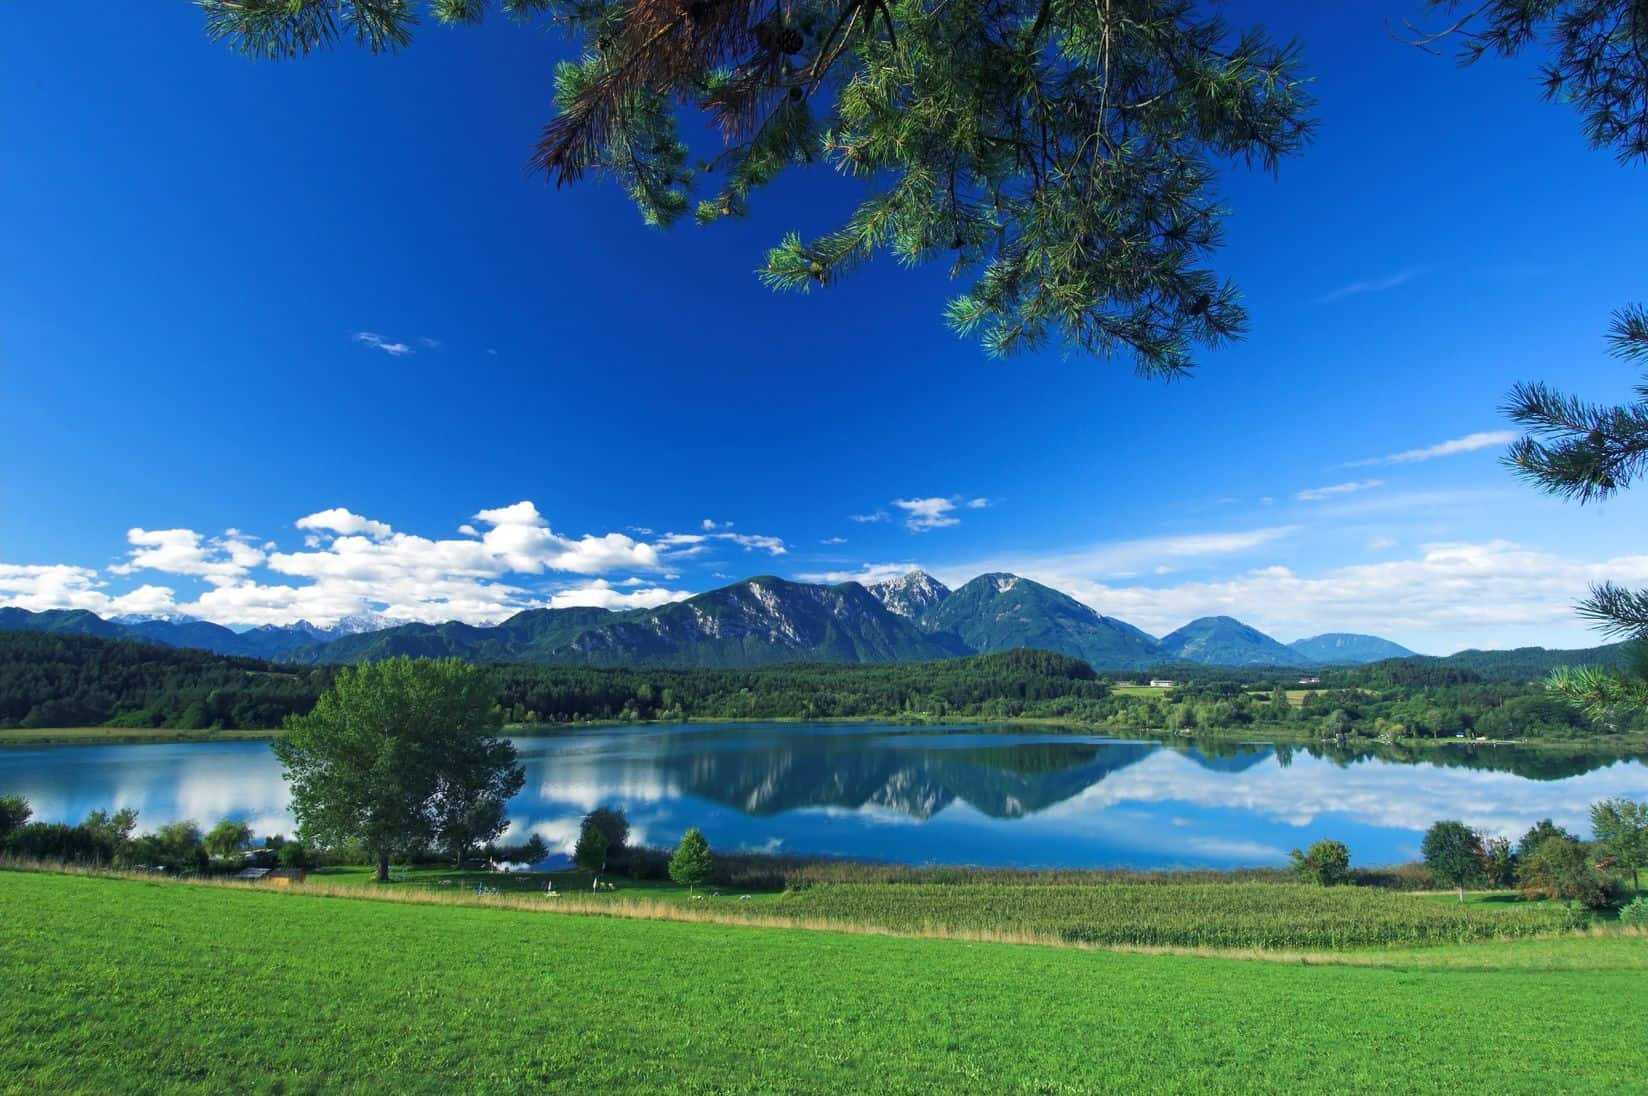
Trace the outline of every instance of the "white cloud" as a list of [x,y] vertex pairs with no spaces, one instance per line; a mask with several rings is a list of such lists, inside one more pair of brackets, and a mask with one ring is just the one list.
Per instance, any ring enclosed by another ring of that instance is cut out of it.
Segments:
[[1372,539],[1366,545],[1366,549],[1371,552],[1378,552],[1387,550],[1396,546],[1398,542],[1392,538],[1384,536],[1380,536]]
[[1424,272],[1422,268],[1408,268],[1383,277],[1354,281],[1325,294],[1318,299],[1318,303],[1327,303],[1362,294],[1385,291],[1396,288],[1407,283]]
[[[763,535],[720,532],[701,533],[668,533],[657,540],[660,547],[671,550],[674,556],[688,556],[701,553],[707,543],[713,541],[727,542],[743,547],[746,551],[763,550],[774,556],[787,555],[786,543],[779,537]],[[731,522],[717,527],[725,529]]]
[[1359,467],[1417,462],[1508,444],[1518,435],[1513,431],[1494,431],[1473,433],[1426,447],[1411,449],[1380,457],[1363,459],[1346,463],[1343,467]]
[[833,537],[823,538],[820,541],[821,544],[834,546],[847,543],[847,538],[838,536]]
[[368,331],[359,331],[352,334],[353,340],[366,346],[381,350],[391,356],[398,357],[414,354],[413,348],[407,343],[393,340],[374,332]]
[[0,604],[19,607],[35,611],[50,609],[87,609],[97,612],[108,604],[108,596],[100,590],[99,574],[95,569],[62,564],[44,565],[21,565],[0,563]]
[[906,513],[905,521],[907,528],[914,532],[924,532],[939,528],[953,526],[959,523],[959,519],[950,513],[956,509],[956,502],[949,498],[930,497],[926,498],[896,499],[891,504]]
[[1172,566],[1195,560],[1237,555],[1295,535],[1301,527],[1290,524],[1246,530],[1183,534],[1100,543],[1068,551],[1041,555],[988,557],[945,568],[939,577],[955,586],[979,574],[1002,571],[1016,573],[1062,590],[1075,583],[1111,578],[1157,566]]
[[[233,529],[211,539],[189,529],[129,530],[130,556],[105,573],[118,576],[148,570],[200,579],[208,586],[191,601],[179,601],[171,588],[150,584],[114,597],[97,569],[68,566],[0,565],[0,603],[32,608],[86,608],[100,613],[178,611],[232,625],[284,624],[303,618],[322,625],[356,612],[377,611],[397,620],[496,622],[522,609],[547,604],[656,605],[688,594],[632,577],[636,572],[670,574],[663,561],[663,547],[620,533],[571,537],[556,533],[531,501],[479,511],[459,538],[433,539],[394,531],[389,524],[336,507],[308,515],[294,524],[307,531],[302,549],[269,552]],[[517,577],[557,573],[592,577],[629,571],[623,590],[601,580],[546,595],[527,586]],[[780,556],[786,549],[780,538],[749,534],[703,534]]]
[[69,565],[19,565],[0,563],[0,606],[14,606],[35,611],[55,609],[85,609],[99,614],[154,613],[170,611],[174,606],[174,591],[167,587],[146,584],[119,596],[108,594],[105,583],[96,569]]
[[706,518],[701,523],[701,528],[707,532],[713,532],[718,529],[728,529],[732,528],[734,523],[730,521],[721,522],[719,523],[712,519]]
[[982,509],[991,506],[991,499],[984,497],[976,497],[967,501],[966,506],[971,509]]
[[[1069,578],[1053,584],[1097,610],[1161,634],[1203,615],[1231,614],[1283,640],[1328,631],[1372,632],[1421,650],[1443,653],[1465,646],[1498,648],[1584,642],[1571,605],[1590,583],[1610,578],[1632,586],[1648,585],[1648,554],[1587,563],[1497,539],[1480,543],[1450,542],[1421,545],[1419,557],[1333,568],[1311,577],[1281,566],[1259,567],[1228,579],[1189,582],[1167,587],[1127,586]],[[1027,577],[1049,580],[1032,572]]]
[[855,570],[838,570],[804,573],[797,576],[801,581],[833,584],[845,582],[855,582],[865,585],[895,579],[921,567],[914,562],[893,562],[889,563],[867,563]]
[[887,520],[889,515],[884,511],[878,510],[870,513],[849,515],[849,520],[854,522],[863,524],[878,523]]
[[[692,593],[657,587],[645,587],[622,591],[606,580],[597,579],[587,585],[565,589],[553,594],[549,603],[552,608],[583,607],[594,607],[617,610],[653,608],[661,605],[686,599]],[[636,580],[626,580],[618,586],[628,585]]]
[[364,534],[375,540],[385,539],[393,533],[392,528],[386,523],[365,518],[341,507],[336,507],[302,517],[295,522],[295,527],[300,529],[315,530],[347,535]]
[[146,569],[171,574],[199,577],[214,583],[231,582],[265,560],[266,553],[232,530],[219,537],[208,540],[195,531],[187,529],[150,530],[132,527],[126,535],[132,547],[127,562],[109,568],[110,573],[123,575]]
[[1302,490],[1294,497],[1301,501],[1319,501],[1337,496],[1369,490],[1382,486],[1384,481],[1374,479],[1347,482]]

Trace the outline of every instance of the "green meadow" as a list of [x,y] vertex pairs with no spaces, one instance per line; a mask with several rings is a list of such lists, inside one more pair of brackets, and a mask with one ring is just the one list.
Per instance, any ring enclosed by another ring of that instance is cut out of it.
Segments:
[[490,905],[404,885],[391,902],[345,884],[332,895],[4,870],[0,883],[0,1089],[9,1092],[331,1091],[1052,1092],[1237,1089],[1279,1091],[1617,1091],[1642,1083],[1648,1043],[1648,937],[1609,932],[1400,949],[1366,949],[1258,958],[1162,954],[584,914],[548,915],[506,895]]

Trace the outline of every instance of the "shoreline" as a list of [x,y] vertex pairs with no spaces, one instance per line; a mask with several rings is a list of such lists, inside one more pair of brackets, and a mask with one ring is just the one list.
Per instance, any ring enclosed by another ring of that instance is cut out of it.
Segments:
[[[826,726],[855,726],[881,724],[905,728],[998,727],[1025,732],[1032,731],[1189,745],[1204,741],[1230,745],[1248,744],[1371,750],[1381,749],[1427,751],[1512,748],[1557,752],[1609,753],[1624,757],[1648,754],[1648,737],[1619,737],[1553,740],[1531,739],[1492,740],[1463,738],[1387,740],[1350,738],[1342,743],[1306,734],[1283,725],[1256,724],[1236,730],[1189,733],[1168,731],[1126,730],[1043,717],[991,718],[976,716],[913,719],[894,715],[847,717],[737,717],[666,720],[594,720],[549,724],[504,724],[502,734],[514,738],[550,738],[565,734],[624,727],[699,727],[720,725],[803,724]],[[218,729],[100,727],[0,729],[0,748],[87,745],[178,744],[270,740],[284,736],[283,729]]]

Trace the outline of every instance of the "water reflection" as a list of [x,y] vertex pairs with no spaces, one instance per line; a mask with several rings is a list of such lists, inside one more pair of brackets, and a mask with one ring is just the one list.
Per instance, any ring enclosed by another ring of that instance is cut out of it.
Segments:
[[[1395,753],[1228,743],[1177,745],[1076,736],[866,727],[774,725],[628,729],[518,739],[528,782],[511,807],[515,838],[536,831],[557,848],[569,849],[581,814],[599,803],[625,807],[639,841],[669,845],[688,826],[699,825],[716,845],[919,862],[1123,866],[1224,865],[1282,862],[1289,848],[1322,836],[1344,840],[1360,864],[1412,858],[1424,827],[1438,817],[1457,817],[1493,832],[1516,836],[1542,816],[1584,833],[1589,802],[1614,794],[1648,798],[1648,767],[1638,760],[1514,749],[1464,748],[1412,758]],[[225,816],[250,819],[260,833],[291,830],[279,769],[264,743],[234,743],[0,750],[0,791],[25,794],[45,820],[77,820],[96,807],[134,807],[146,828],[186,816],[206,823]]]

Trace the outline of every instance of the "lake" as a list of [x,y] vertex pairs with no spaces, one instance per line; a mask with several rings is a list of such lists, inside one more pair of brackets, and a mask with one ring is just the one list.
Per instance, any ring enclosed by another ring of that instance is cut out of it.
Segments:
[[[1447,816],[1513,839],[1543,817],[1588,835],[1588,804],[1615,794],[1648,799],[1648,766],[1639,759],[1466,746],[1429,753],[1424,760],[1263,744],[1193,746],[1064,734],[1028,734],[973,727],[953,731],[881,725],[697,725],[614,728],[516,739],[528,779],[511,806],[512,840],[537,832],[556,850],[569,850],[582,813],[600,804],[625,808],[637,842],[671,846],[688,826],[699,826],[716,847],[921,863],[1159,868],[1285,864],[1288,850],[1325,837],[1344,841],[1357,864],[1374,865],[1417,859],[1420,836],[1432,821]],[[225,817],[248,820],[258,834],[292,831],[284,781],[266,742],[0,748],[0,792],[26,795],[40,820],[78,822],[92,809],[136,807],[141,830],[189,817],[205,826]]]

